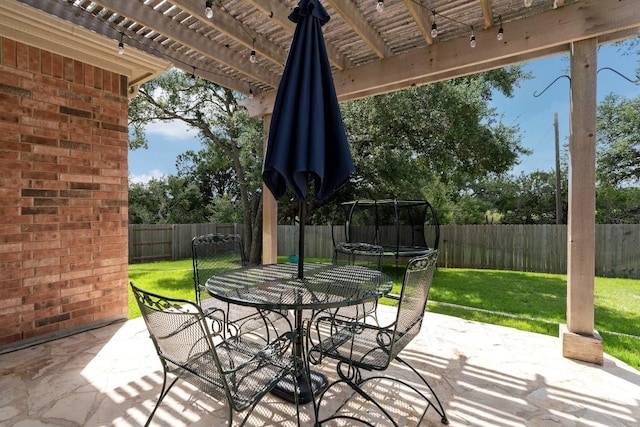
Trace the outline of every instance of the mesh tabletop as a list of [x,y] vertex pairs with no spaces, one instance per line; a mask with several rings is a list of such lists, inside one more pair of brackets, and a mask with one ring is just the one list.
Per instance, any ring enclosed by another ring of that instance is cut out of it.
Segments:
[[265,309],[320,309],[340,307],[357,304],[376,299],[390,291],[392,286],[392,280],[382,272],[355,265],[337,265],[325,263],[305,263],[304,268],[304,278],[299,280],[297,264],[293,263],[261,265],[232,270],[212,277],[206,282],[206,288],[211,295],[225,301]]

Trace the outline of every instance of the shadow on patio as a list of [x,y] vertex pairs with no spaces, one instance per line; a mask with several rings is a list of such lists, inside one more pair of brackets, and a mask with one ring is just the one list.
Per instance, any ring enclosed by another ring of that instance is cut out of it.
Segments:
[[[452,426],[636,426],[640,417],[640,373],[606,354],[603,367],[562,358],[559,338],[464,320],[427,312],[421,334],[403,353],[404,357],[427,376],[443,403]],[[162,370],[141,318],[1,355],[0,357],[0,426],[142,426],[154,404],[162,382]],[[195,390],[187,383],[179,382],[163,402],[152,422],[152,426],[226,425],[226,408]],[[248,424],[254,426],[295,426],[295,407],[269,394],[257,408]],[[404,390],[388,389],[380,382],[375,389],[382,399],[390,403],[407,425],[415,425],[409,397]],[[375,420],[376,413],[354,401],[347,406],[361,416]],[[430,410],[424,425],[441,425],[435,411]],[[307,404],[301,416],[306,425],[310,425],[311,404]],[[322,370],[333,376],[334,364],[325,362]],[[407,372],[394,363],[394,375],[405,376]],[[383,317],[391,311],[382,305],[379,309]]]

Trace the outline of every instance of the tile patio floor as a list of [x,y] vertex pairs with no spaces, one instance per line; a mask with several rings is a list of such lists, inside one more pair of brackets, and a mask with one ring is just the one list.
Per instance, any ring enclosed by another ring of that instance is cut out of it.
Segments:
[[[640,373],[606,354],[603,367],[562,358],[559,338],[464,320],[427,312],[421,335],[403,351],[404,357],[425,374],[443,402],[452,426],[640,426]],[[155,402],[162,380],[161,368],[141,318],[120,323],[28,348],[0,355],[0,426],[32,427],[49,426],[142,426]],[[153,426],[226,426],[226,409],[217,402],[200,394],[183,382],[178,382],[164,401],[153,420]],[[269,394],[258,407],[248,426],[295,426],[295,407]],[[394,388],[386,398],[398,400],[400,412],[410,399]],[[430,409],[423,425],[441,425],[434,411]],[[309,405],[305,405],[301,415],[305,426],[311,426]],[[352,405],[361,417],[368,413],[368,408]],[[322,370],[333,376],[334,366],[328,363]],[[392,375],[405,375],[402,369],[394,366]],[[412,425],[410,416],[402,425]],[[379,307],[387,315],[388,307]]]

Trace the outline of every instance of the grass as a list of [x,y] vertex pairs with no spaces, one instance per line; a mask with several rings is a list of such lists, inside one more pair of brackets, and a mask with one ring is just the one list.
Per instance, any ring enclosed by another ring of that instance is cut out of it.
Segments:
[[[142,289],[152,292],[172,297],[190,300],[194,300],[195,292],[193,278],[193,267],[191,259],[187,260],[158,262],[154,263],[134,264],[129,265],[129,280]],[[130,319],[138,317],[141,315],[139,308],[133,297],[130,286],[128,302]]]
[[[439,268],[436,272],[429,299],[428,310],[432,312],[554,336],[559,335],[559,323],[566,323],[566,306],[567,280],[565,275],[507,271]],[[595,277],[595,327],[603,338],[605,352],[640,370],[640,280]],[[192,300],[194,294],[192,264],[190,259],[146,264],[133,264],[129,266],[129,277],[137,286],[150,291],[170,296]],[[395,279],[394,292],[399,293],[402,273],[396,272],[393,266],[385,266],[385,272]],[[129,318],[135,318],[141,314],[130,293],[129,302]],[[393,304],[393,300],[383,298],[382,303]],[[309,262],[327,260],[309,259]],[[287,261],[284,256],[280,261]]]

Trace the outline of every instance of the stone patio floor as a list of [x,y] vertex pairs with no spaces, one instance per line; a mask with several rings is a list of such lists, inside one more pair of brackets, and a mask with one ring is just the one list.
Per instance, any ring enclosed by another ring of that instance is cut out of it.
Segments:
[[[605,354],[603,367],[563,358],[558,338],[475,322],[427,312],[421,334],[401,354],[426,376],[442,401],[452,426],[640,426],[640,372]],[[161,388],[162,370],[142,319],[135,319],[0,355],[0,426],[32,427],[47,426],[139,426],[144,424]],[[152,422],[153,426],[226,426],[226,408],[219,402],[205,396],[184,382],[178,382],[162,403]],[[295,426],[295,406],[268,394],[255,410],[247,425],[253,426]],[[390,389],[391,397],[399,402],[400,425],[413,425],[411,414],[402,415],[403,407],[412,400],[401,391]],[[304,426],[312,426],[312,404],[303,405],[300,413]],[[441,425],[436,412],[430,409],[422,425]],[[370,417],[371,409],[364,405],[351,405],[357,416]],[[408,373],[395,363],[387,374],[404,377]],[[321,370],[335,378],[335,365],[324,361]],[[378,307],[383,317],[389,315],[389,307]]]

